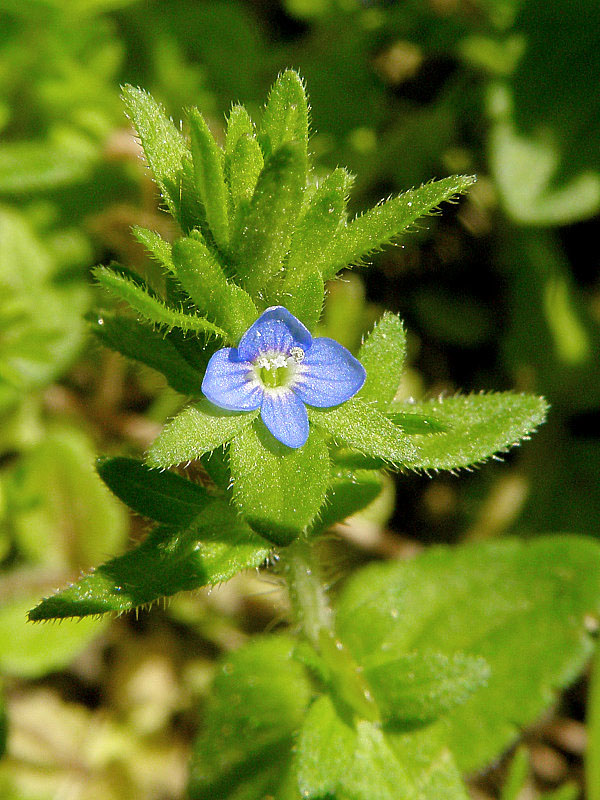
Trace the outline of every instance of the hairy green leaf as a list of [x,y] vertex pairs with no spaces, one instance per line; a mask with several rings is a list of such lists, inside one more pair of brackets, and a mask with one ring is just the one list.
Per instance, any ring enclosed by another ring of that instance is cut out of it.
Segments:
[[243,334],[258,316],[258,312],[251,298],[241,287],[227,281],[222,269],[211,252],[202,240],[196,237],[179,239],[173,246],[174,271],[179,281],[198,308],[216,322],[218,326],[227,331],[231,343],[236,345]]
[[242,413],[225,411],[203,399],[196,404],[187,407],[168,423],[151,446],[146,457],[146,463],[151,467],[169,467],[199,458],[200,456],[226,444],[252,423],[259,411],[241,412]]
[[270,92],[263,116],[259,134],[259,139],[266,156],[272,154],[283,145],[292,142],[300,142],[306,155],[309,129],[308,114],[308,104],[304,87],[299,75],[293,70],[287,70],[279,75]]
[[186,200],[186,192],[182,190],[184,169],[187,161],[189,167],[190,154],[183,136],[153,97],[141,89],[128,85],[123,88],[123,98],[134,126],[139,136],[149,166],[164,199],[172,215],[182,223],[183,205]]
[[229,228],[228,195],[223,169],[223,153],[218,146],[203,117],[197,109],[192,109],[188,116],[190,127],[195,181],[204,206],[207,222],[217,246],[225,250],[229,242]]
[[464,771],[478,770],[497,757],[553,702],[557,691],[572,681],[580,672],[595,645],[587,630],[600,611],[600,545],[593,540],[574,536],[554,536],[527,542],[512,540],[452,548],[435,547],[410,562],[370,566],[358,572],[346,586],[337,614],[338,633],[360,664],[388,649],[408,653],[432,649],[451,658],[458,652],[485,659],[490,667],[489,681],[460,706],[422,733],[421,747],[434,740],[447,743]]
[[143,543],[127,553],[104,564],[69,587],[44,600],[28,614],[31,621],[70,617],[81,617],[112,612],[122,613],[178,592],[217,584],[228,580],[235,574],[247,568],[259,566],[268,556],[269,547],[242,522],[228,504],[214,499],[188,528],[178,530],[165,526],[156,527]]
[[379,495],[382,489],[382,477],[379,472],[363,470],[350,471],[345,469],[332,476],[325,500],[318,517],[313,526],[313,533],[325,530],[335,524],[342,521],[366,507]]
[[350,180],[349,174],[342,168],[337,168],[315,190],[294,234],[291,242],[289,258],[286,267],[286,288],[291,289],[305,275],[307,270],[316,269],[320,271],[331,243],[343,223]]
[[269,540],[280,545],[286,545],[299,536],[312,522],[324,501],[329,479],[329,459],[326,443],[319,431],[312,431],[306,444],[298,449],[292,449],[280,443],[271,435],[260,421],[244,429],[230,444],[230,464],[235,500],[252,528]]
[[395,423],[400,424],[408,431],[411,427],[410,415],[414,410],[421,425],[424,420],[431,420],[433,433],[413,435],[409,439],[416,445],[416,458],[407,459],[407,466],[418,469],[454,469],[479,463],[497,452],[503,452],[527,438],[545,419],[548,406],[544,399],[531,395],[506,392],[499,393],[457,396],[409,404],[403,403],[393,404],[388,415]]
[[255,190],[249,205],[241,217],[233,247],[236,257],[237,271],[252,296],[258,296],[281,270],[301,208],[306,181],[307,162],[305,153],[299,143],[289,143],[283,145],[268,158],[257,182]]
[[310,422],[331,434],[336,442],[340,442],[366,456],[397,465],[410,463],[418,457],[417,452],[410,438],[396,425],[375,409],[367,405],[358,398],[353,398],[342,405],[329,409],[308,408]]
[[183,394],[199,395],[201,391],[201,375],[181,354],[171,340],[171,334],[165,334],[151,326],[129,317],[107,313],[88,316],[93,331],[103,344],[127,357],[138,361],[162,373],[172,388]]
[[450,200],[467,190],[474,182],[474,176],[452,176],[408,191],[377,206],[355,219],[339,232],[327,254],[327,262],[323,274],[325,279],[333,278],[338,271],[346,266],[360,263],[371,253],[407,231],[419,218],[434,211],[441,202]]
[[393,399],[401,379],[406,353],[406,336],[401,319],[396,315],[386,312],[376,324],[364,342],[357,356],[365,368],[367,375],[365,383],[358,395],[361,399],[384,413]]
[[153,520],[171,526],[186,527],[202,512],[211,499],[203,487],[168,471],[152,469],[139,460],[125,457],[106,457],[98,459],[97,466],[98,474],[115,495],[135,511]]
[[99,267],[94,270],[94,275],[103,288],[116,297],[128,303],[137,313],[150,322],[170,328],[177,327],[184,331],[194,331],[214,334],[223,338],[227,338],[227,332],[203,317],[191,314],[187,314],[170,308],[157,297],[146,289],[136,283],[128,277],[105,267]]
[[192,800],[206,800],[262,797],[277,794],[290,757],[294,733],[302,722],[311,694],[311,688],[303,669],[293,657],[295,641],[288,636],[271,636],[257,639],[234,653],[228,654],[219,667],[207,703],[203,730],[195,744],[188,790]]
[[399,797],[410,800],[417,797],[415,788],[378,727],[363,719],[354,724],[349,720],[341,719],[329,696],[322,696],[313,703],[306,716],[299,739],[297,758],[298,784],[301,797],[319,799],[331,796],[349,798],[356,800],[395,800]]
[[144,246],[147,251],[151,254],[153,258],[165,268],[172,272],[173,271],[172,250],[171,244],[163,238],[156,232],[140,226],[134,226],[132,232],[137,241]]
[[231,155],[226,162],[228,179],[232,200],[236,209],[240,208],[240,214],[245,213],[247,209],[247,205],[251,200],[260,174],[264,166],[264,160],[260,146],[255,138],[245,135],[239,138]]
[[422,724],[436,719],[462,703],[478,689],[487,683],[490,671],[486,661],[480,657],[457,652],[450,656],[440,653],[427,651],[423,652],[404,653],[395,657],[389,650],[364,659],[365,677],[385,720],[408,724]]

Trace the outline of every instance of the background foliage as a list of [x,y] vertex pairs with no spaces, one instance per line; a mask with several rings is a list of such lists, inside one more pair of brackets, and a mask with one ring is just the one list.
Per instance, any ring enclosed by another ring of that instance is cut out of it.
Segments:
[[[77,797],[177,797],[185,790],[187,756],[197,732],[216,658],[286,616],[282,590],[249,573],[208,596],[183,596],[147,615],[46,626],[26,625],[24,615],[41,597],[146,535],[147,521],[127,513],[95,476],[96,453],[139,456],[182,402],[154,373],[101,349],[88,333],[100,320],[83,316],[101,302],[108,321],[116,308],[91,280],[91,267],[116,261],[133,265],[153,284],[160,272],[131,234],[132,225],[172,234],[124,114],[119,85],[130,83],[148,88],[177,121],[189,105],[199,106],[218,138],[232,100],[244,102],[256,118],[277,72],[290,65],[299,69],[309,87],[315,161],[323,170],[345,165],[357,175],[350,210],[360,212],[386,196],[453,173],[478,173],[478,182],[462,203],[416,225],[412,234],[374,258],[375,268],[331,285],[324,318],[329,334],[355,351],[383,306],[402,315],[409,333],[404,396],[431,401],[459,390],[522,390],[545,395],[553,408],[549,421],[523,450],[459,478],[403,475],[395,489],[387,479],[373,506],[324,545],[333,583],[357,565],[437,542],[489,540],[511,533],[535,541],[546,532],[597,534],[600,494],[598,481],[599,319],[597,256],[592,247],[600,206],[598,97],[600,12],[594,0],[501,0],[364,3],[352,0],[288,0],[284,2],[136,2],[124,0],[5,0],[0,3],[0,445],[1,664],[8,719],[8,751],[0,767],[2,796],[38,800],[69,790]],[[534,778],[539,790],[570,792],[566,778],[580,779],[580,745],[563,737],[583,720],[583,682],[556,704],[557,720],[531,738],[530,755],[477,780],[478,791],[509,798]],[[279,741],[288,741],[294,720],[303,714],[303,696],[288,697],[284,681],[276,700],[287,709],[290,728],[268,730]],[[341,724],[325,703],[312,710],[299,747],[316,728]],[[322,779],[306,762],[303,774],[307,792],[347,791]],[[274,779],[268,761],[245,796],[252,798]],[[273,664],[289,644],[283,634],[270,645]],[[359,752],[374,732],[366,727],[352,746]],[[222,712],[208,704],[205,733]],[[352,608],[352,584],[344,590],[343,603]]]

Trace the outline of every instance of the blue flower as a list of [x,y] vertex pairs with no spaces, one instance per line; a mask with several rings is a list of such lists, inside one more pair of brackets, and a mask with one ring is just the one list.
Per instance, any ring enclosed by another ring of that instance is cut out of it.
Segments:
[[242,337],[237,348],[225,348],[214,353],[209,362],[202,384],[202,391],[213,404],[226,410],[241,411],[260,410],[262,420],[274,437],[288,447],[299,448],[306,443],[309,432],[309,422],[305,404],[322,408],[338,405],[348,400],[363,386],[366,376],[365,368],[347,349],[332,339],[323,337],[313,338],[307,328],[283,306],[273,306],[264,311]]

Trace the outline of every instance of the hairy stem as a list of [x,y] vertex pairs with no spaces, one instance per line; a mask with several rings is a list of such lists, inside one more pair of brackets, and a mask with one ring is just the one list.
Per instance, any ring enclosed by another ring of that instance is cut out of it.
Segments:
[[286,579],[291,603],[295,617],[309,641],[318,648],[320,633],[324,631],[331,632],[333,624],[332,612],[328,602],[323,584],[320,577],[320,570],[314,558],[312,543],[302,539],[297,539],[281,553],[281,558],[284,568],[283,573]]

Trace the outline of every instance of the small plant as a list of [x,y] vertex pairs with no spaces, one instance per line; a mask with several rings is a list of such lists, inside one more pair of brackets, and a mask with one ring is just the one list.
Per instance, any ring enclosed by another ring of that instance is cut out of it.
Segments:
[[[161,372],[173,388],[191,400],[154,441],[144,461],[121,457],[100,459],[97,470],[110,489],[134,510],[157,523],[144,542],[42,602],[29,613],[32,621],[125,612],[181,591],[219,584],[242,570],[270,563],[287,582],[294,616],[292,632],[261,637],[226,658],[217,674],[192,762],[189,790],[191,798],[389,800],[451,800],[468,797],[460,773],[478,770],[499,756],[551,702],[555,691],[575,678],[593,649],[589,621],[600,613],[600,547],[589,539],[565,536],[431,549],[409,562],[368,565],[352,575],[332,609],[313,544],[335,523],[370,505],[382,490],[382,470],[456,470],[476,464],[521,442],[545,419],[546,403],[540,397],[511,393],[463,395],[416,403],[395,399],[405,362],[406,341],[402,320],[385,312],[354,355],[328,335],[321,321],[327,281],[405,233],[415,221],[468,189],[474,178],[456,175],[406,192],[349,221],[345,213],[352,177],[341,167],[318,180],[308,158],[308,104],[298,74],[286,70],[274,84],[258,130],[242,105],[231,108],[223,150],[196,109],[189,112],[190,144],[147,93],[129,86],[123,94],[154,178],[181,235],[171,244],[149,229],[136,228],[133,233],[165,271],[163,282],[152,286],[125,266],[98,267],[95,274],[102,287],[136,313],[99,312],[91,323],[104,344]],[[202,486],[169,469],[197,460],[206,474]]]

